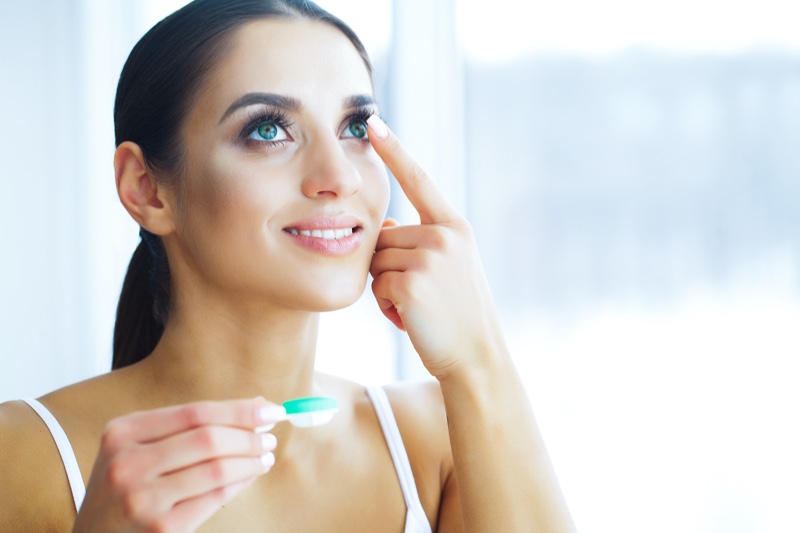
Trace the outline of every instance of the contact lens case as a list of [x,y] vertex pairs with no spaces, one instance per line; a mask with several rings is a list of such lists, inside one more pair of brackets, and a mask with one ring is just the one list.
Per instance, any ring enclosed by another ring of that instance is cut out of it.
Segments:
[[286,411],[287,417],[291,424],[297,427],[303,428],[320,426],[328,423],[338,411],[338,404],[335,398],[327,396],[313,396],[294,399],[284,402],[283,405]]

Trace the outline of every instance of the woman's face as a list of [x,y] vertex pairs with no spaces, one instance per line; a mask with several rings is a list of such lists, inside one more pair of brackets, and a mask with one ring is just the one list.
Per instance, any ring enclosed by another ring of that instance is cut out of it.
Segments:
[[317,311],[336,309],[353,303],[363,291],[374,247],[388,205],[389,185],[385,167],[366,139],[366,118],[376,112],[370,76],[360,55],[344,34],[328,24],[300,19],[270,19],[249,23],[236,32],[234,45],[211,74],[211,80],[188,115],[183,132],[186,151],[186,175],[177,210],[177,231],[166,240],[175,275],[186,275],[203,290],[269,301],[280,306]]

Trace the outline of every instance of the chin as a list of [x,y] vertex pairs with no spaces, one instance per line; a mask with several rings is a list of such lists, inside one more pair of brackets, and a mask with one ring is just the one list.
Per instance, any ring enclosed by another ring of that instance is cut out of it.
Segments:
[[313,312],[327,312],[342,309],[350,306],[357,302],[364,292],[366,285],[366,275],[362,279],[356,279],[330,281],[316,287],[308,287],[293,294],[293,298],[297,306]]
[[345,293],[332,295],[328,295],[320,304],[319,312],[324,312],[340,310],[350,306],[357,302],[364,292],[365,286],[362,284],[360,291],[349,291]]

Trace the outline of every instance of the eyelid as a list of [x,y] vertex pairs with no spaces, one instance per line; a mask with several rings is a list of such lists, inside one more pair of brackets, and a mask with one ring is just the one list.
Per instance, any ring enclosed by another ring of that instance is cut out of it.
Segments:
[[[268,140],[258,141],[249,138],[260,125],[267,123],[273,124],[279,128],[285,133],[289,140],[293,140],[289,132],[293,123],[285,112],[279,109],[267,107],[258,107],[248,113],[248,117],[239,134],[240,140],[251,140],[258,143],[268,143],[273,142]],[[282,142],[288,139],[283,139],[275,142]]]
[[[254,128],[252,128],[246,139],[257,143],[271,143],[284,142],[292,139],[291,137],[284,127],[270,121],[265,121],[260,123]],[[266,124],[274,126],[279,131],[278,136],[282,132],[284,137],[282,138],[266,139],[257,137],[259,129]]]
[[[343,120],[339,135],[341,135],[348,131],[349,126],[354,122],[359,121],[366,123],[367,119],[373,115],[377,115],[378,113],[374,107],[368,106],[364,106],[352,110]],[[366,139],[366,136],[362,138],[352,136],[354,137],[345,137],[347,138]]]
[[[268,145],[272,142],[284,142],[288,140],[294,140],[290,134],[290,130],[294,123],[282,109],[266,106],[252,106],[247,115],[246,121],[239,134],[239,138],[243,141],[250,141],[257,144]],[[349,127],[353,122],[360,121],[366,122],[370,116],[379,114],[376,106],[370,105],[351,109],[343,120],[339,130],[340,137],[347,132]],[[280,139],[275,141],[251,139],[251,136],[259,126],[266,123],[271,123],[283,130],[288,139]],[[344,138],[351,138],[363,140],[367,137],[348,136]]]

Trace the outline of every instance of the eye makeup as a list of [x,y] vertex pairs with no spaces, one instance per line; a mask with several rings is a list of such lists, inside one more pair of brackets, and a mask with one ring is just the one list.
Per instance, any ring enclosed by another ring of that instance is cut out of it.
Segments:
[[239,135],[239,139],[247,144],[265,144],[271,146],[283,144],[288,139],[258,141],[249,137],[262,125],[271,124],[276,126],[284,131],[289,139],[288,131],[291,127],[293,123],[285,112],[274,108],[258,108],[250,114],[246,122]]
[[[238,136],[239,140],[252,148],[281,146],[286,142],[293,140],[289,132],[294,124],[286,112],[280,109],[268,107],[261,107],[251,111]],[[366,121],[377,112],[373,106],[360,106],[350,111],[343,121],[343,126],[339,134],[342,139],[353,139],[368,144]],[[263,125],[272,125],[283,131],[285,138],[277,139],[254,139],[253,134]]]
[[373,115],[377,114],[375,109],[371,107],[358,107],[346,117],[344,122],[346,126],[340,135],[344,135],[346,132],[352,134],[352,136],[347,136],[344,138],[354,138],[368,143],[366,121]]

